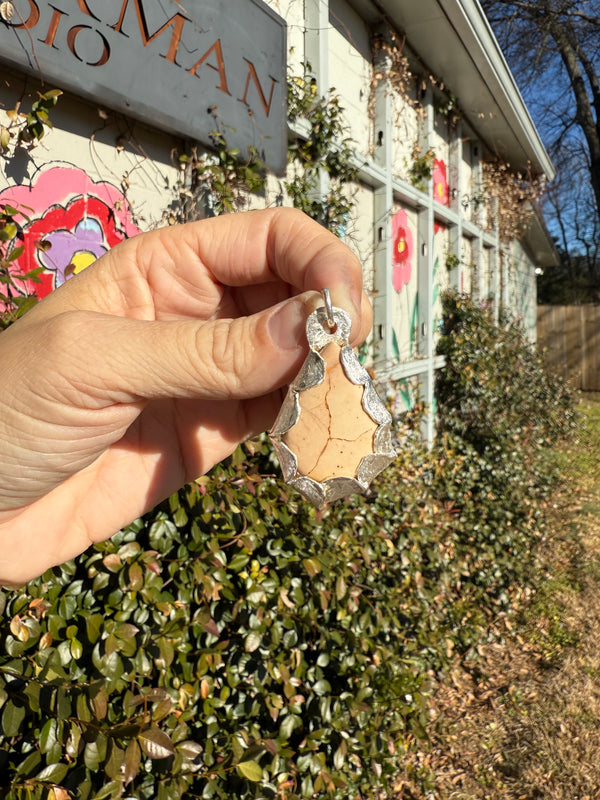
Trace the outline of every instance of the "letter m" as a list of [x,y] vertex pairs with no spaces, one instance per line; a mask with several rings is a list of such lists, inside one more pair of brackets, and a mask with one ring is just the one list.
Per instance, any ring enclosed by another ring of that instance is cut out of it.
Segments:
[[[176,57],[184,25],[189,19],[178,12],[163,24],[158,30],[151,34],[149,31],[147,22],[142,3],[142,0],[133,0],[143,44],[145,46],[152,42],[165,31],[172,26],[172,31],[170,43],[167,53],[162,55],[168,60],[176,64]],[[122,26],[129,6],[130,0],[124,0],[118,21],[115,25],[111,26],[116,32],[123,33]]]

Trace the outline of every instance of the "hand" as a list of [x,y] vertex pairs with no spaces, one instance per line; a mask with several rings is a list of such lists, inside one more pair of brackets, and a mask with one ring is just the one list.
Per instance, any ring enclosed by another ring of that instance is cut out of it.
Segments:
[[90,544],[105,539],[231,453],[240,442],[269,428],[283,399],[283,388],[298,370],[307,352],[304,332],[306,317],[321,301],[314,293],[329,286],[333,304],[346,309],[353,319],[352,343],[364,340],[371,326],[370,307],[363,292],[360,264],[347,247],[311,219],[292,209],[274,209],[226,216],[150,232],[124,242],[53,293],[0,335],[0,359],[3,377],[0,400],[0,582],[21,583],[84,551]]

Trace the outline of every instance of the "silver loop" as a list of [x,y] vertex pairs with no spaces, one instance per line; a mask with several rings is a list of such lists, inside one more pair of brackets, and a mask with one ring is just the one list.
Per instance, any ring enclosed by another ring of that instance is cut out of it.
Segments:
[[318,352],[331,342],[336,342],[341,348],[348,344],[349,337],[351,330],[351,320],[348,314],[343,310],[336,307],[332,307],[332,312],[334,324],[333,328],[329,327],[325,308],[320,307],[308,317],[306,327],[307,340],[310,348]]
[[334,318],[333,309],[333,305],[332,307],[330,292],[328,288],[324,287],[322,290],[323,299],[324,299],[326,317],[328,326],[332,331],[336,326],[336,322]]

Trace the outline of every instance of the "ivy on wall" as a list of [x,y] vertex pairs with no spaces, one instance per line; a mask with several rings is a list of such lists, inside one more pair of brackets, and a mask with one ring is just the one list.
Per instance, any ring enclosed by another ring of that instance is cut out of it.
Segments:
[[26,145],[32,147],[44,137],[46,130],[52,128],[50,112],[56,104],[58,99],[62,94],[62,90],[52,89],[43,93],[38,93],[38,99],[33,102],[29,111],[22,109],[22,100],[13,108],[5,112],[8,119],[8,125],[0,125],[0,155],[10,156],[15,147]]
[[[353,157],[352,141],[347,134],[347,126],[339,98],[332,89],[326,96],[319,96],[314,78],[310,77],[310,65],[306,65],[305,75],[292,78],[288,83],[288,118],[293,127],[299,123],[309,123],[307,134],[295,136],[288,149],[289,160],[294,175],[285,182],[285,187],[295,207],[300,209],[332,231],[337,234],[346,223],[353,205],[350,186],[356,180],[358,169]],[[320,189],[320,176],[323,171],[327,177],[327,190],[323,193]]]

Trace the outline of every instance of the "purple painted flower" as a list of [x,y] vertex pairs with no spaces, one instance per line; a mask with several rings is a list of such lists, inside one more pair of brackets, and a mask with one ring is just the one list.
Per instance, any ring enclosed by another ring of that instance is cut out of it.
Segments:
[[81,220],[72,231],[64,229],[50,232],[44,236],[44,248],[38,255],[40,263],[47,269],[56,273],[55,286],[59,286],[71,277],[84,269],[96,260],[108,250],[104,240],[104,234],[100,223],[93,218],[88,217]]

